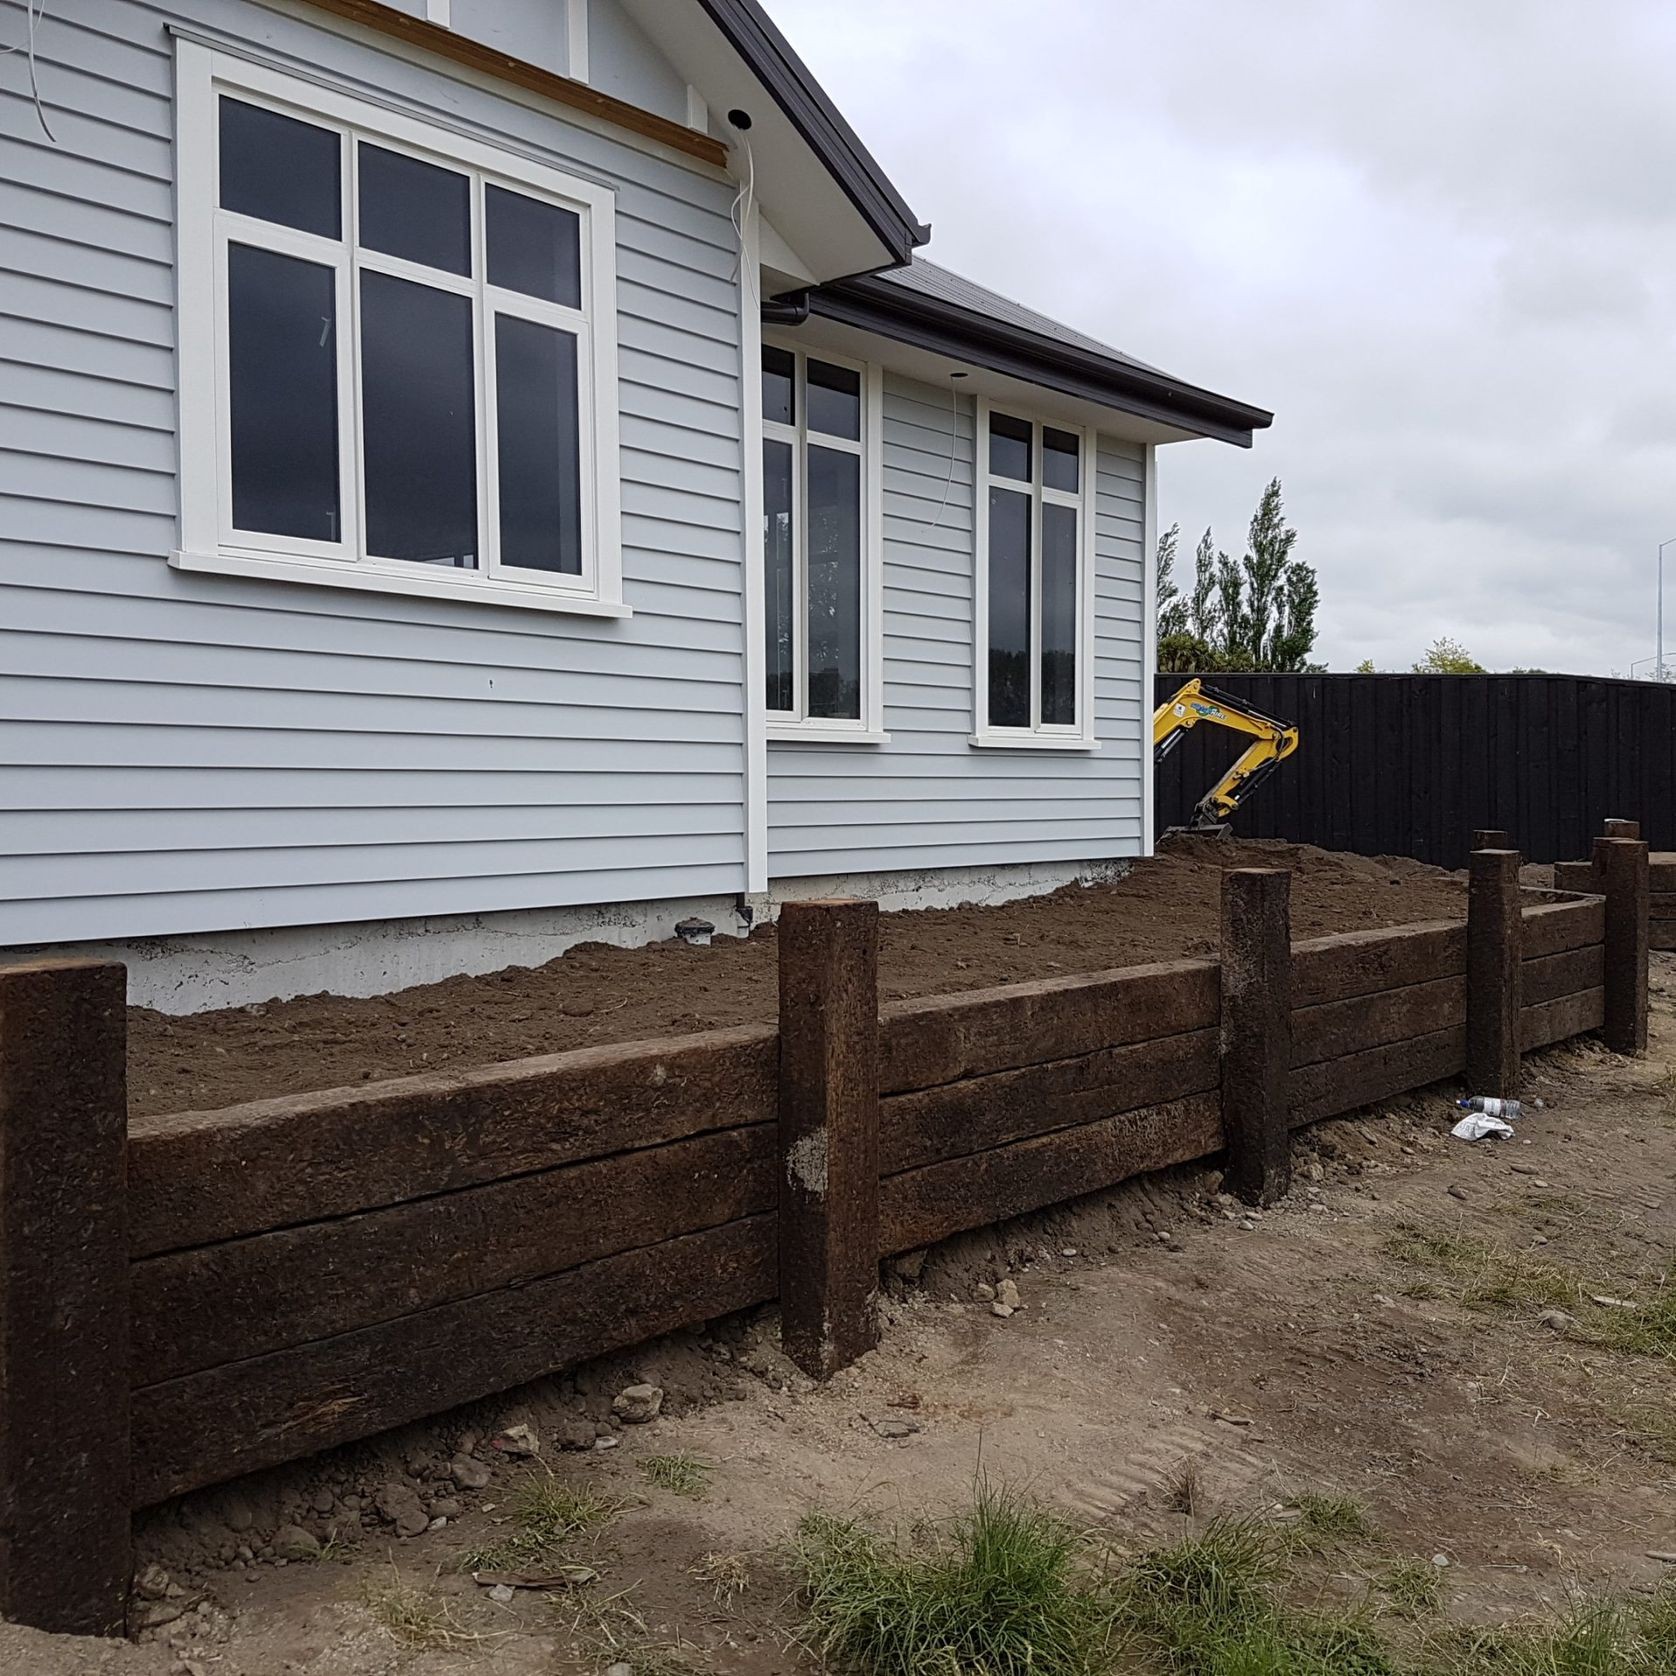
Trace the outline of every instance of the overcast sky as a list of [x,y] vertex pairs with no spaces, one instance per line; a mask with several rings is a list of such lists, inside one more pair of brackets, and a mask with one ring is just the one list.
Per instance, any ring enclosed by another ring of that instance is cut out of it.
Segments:
[[[1658,0],[1034,0],[767,0],[772,13],[921,217],[934,224],[933,259],[1187,379],[1274,410],[1277,420],[1249,452],[1206,441],[1161,450],[1161,527],[1179,520],[1188,549],[1207,522],[1236,555],[1263,482],[1280,475],[1299,548],[1321,576],[1320,656],[1333,668],[1406,668],[1438,634],[1459,638],[1485,665],[1624,673],[1654,650],[1655,548],[1676,526],[1676,5]],[[1676,545],[1668,553],[1671,652],[1676,655]]]

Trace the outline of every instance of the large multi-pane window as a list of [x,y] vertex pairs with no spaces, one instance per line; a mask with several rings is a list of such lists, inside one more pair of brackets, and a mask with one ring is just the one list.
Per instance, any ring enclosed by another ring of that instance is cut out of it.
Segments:
[[[213,479],[189,503],[186,563],[212,556],[215,566],[365,586],[610,605],[619,592],[610,195],[598,187],[307,85],[182,46],[183,139],[208,151],[183,157],[183,413],[199,403],[215,416]],[[209,392],[189,387],[200,373],[212,380]]]
[[868,721],[867,449],[871,448],[862,369],[778,347],[765,347],[762,355],[765,703],[771,725],[808,724],[817,729],[864,730]]
[[1093,737],[1085,694],[1086,546],[1087,527],[1085,439],[1083,433],[986,407],[980,428],[979,589],[981,624],[978,734],[981,741],[1002,743],[1032,735],[1044,741],[1086,742]]

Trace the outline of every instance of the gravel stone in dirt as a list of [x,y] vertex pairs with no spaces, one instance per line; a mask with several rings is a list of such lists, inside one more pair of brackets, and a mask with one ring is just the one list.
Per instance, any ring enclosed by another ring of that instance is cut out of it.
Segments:
[[[635,950],[584,944],[542,967],[451,979],[376,998],[347,998],[324,994],[182,1017],[129,1009],[130,1115],[208,1108],[389,1078],[774,1019],[777,990],[775,931],[768,925],[746,939],[719,937],[707,948],[674,939]],[[907,999],[1216,952],[1221,872],[1231,866],[1284,866],[1293,869],[1292,912],[1295,938],[1465,916],[1465,878],[1403,858],[1367,858],[1280,843],[1178,839],[1115,882],[1005,904],[887,914],[881,921],[880,997]]]

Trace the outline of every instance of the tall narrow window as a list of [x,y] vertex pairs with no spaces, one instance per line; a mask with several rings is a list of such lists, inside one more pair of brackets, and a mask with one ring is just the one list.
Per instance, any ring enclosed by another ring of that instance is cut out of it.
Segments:
[[1085,693],[1087,591],[1092,584],[1083,560],[1089,519],[1082,434],[995,410],[987,412],[980,444],[981,484],[979,569],[982,622],[977,743],[1093,743]]
[[869,723],[867,621],[870,602],[867,526],[868,431],[863,373],[857,368],[775,347],[764,347],[762,365],[764,440],[764,698],[771,725],[863,733]]
[[182,312],[183,566],[386,591],[442,593],[622,616],[615,368],[614,207],[610,190],[428,125],[183,41],[178,49],[183,296],[207,300]]

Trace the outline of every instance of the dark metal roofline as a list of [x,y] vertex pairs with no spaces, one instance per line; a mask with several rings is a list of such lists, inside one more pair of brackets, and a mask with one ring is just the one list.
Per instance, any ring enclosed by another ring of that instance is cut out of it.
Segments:
[[836,180],[866,222],[899,263],[908,263],[914,249],[930,241],[930,228],[919,221],[867,149],[756,0],[699,0],[699,5],[762,84]]
[[1273,423],[1273,413],[1217,394],[1137,363],[1060,340],[889,282],[888,276],[842,280],[808,292],[810,310],[820,316],[1124,412],[1239,446],[1250,447],[1255,431]]

